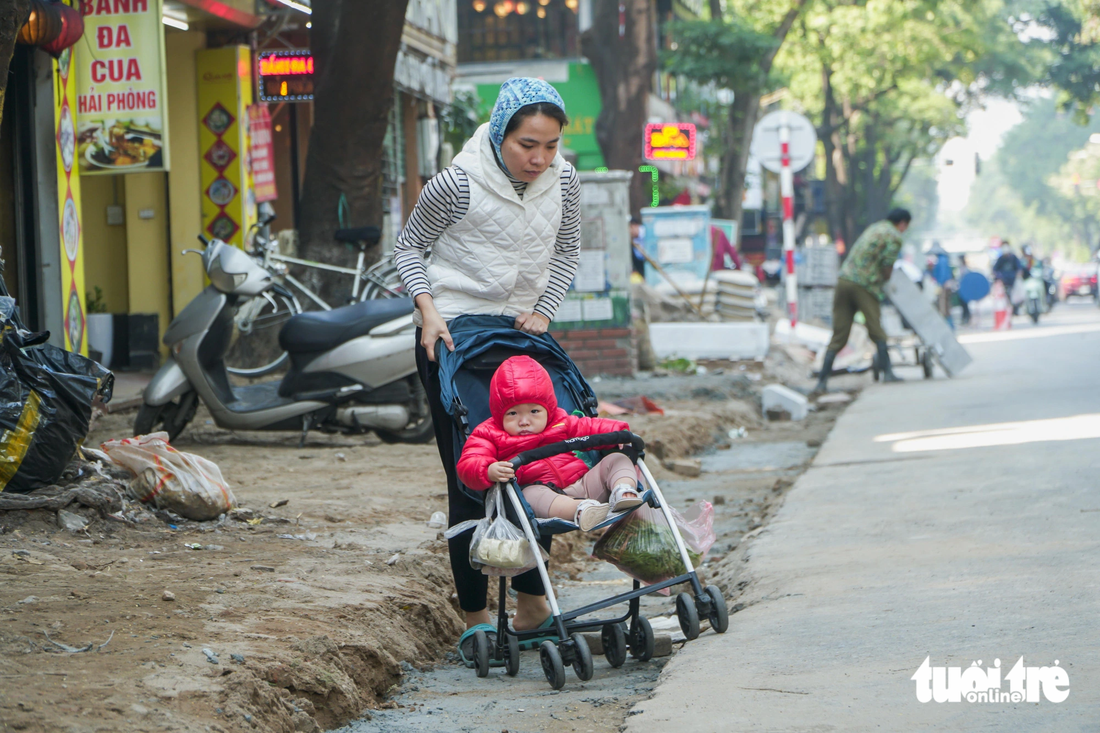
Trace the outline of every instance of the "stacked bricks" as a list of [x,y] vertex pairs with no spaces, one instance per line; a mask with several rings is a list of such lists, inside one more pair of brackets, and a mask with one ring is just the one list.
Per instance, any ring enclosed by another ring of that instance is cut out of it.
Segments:
[[600,375],[633,376],[635,367],[634,348],[631,329],[627,327],[614,328],[584,329],[553,331],[552,334],[577,365],[586,379]]

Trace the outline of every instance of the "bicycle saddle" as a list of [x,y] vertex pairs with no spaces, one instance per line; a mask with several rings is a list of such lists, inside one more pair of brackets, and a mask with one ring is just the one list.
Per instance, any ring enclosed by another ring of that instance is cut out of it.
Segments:
[[379,227],[373,226],[367,226],[357,228],[339,229],[335,231],[334,236],[337,241],[352,243],[361,242],[371,245],[375,244],[381,239],[381,231]]
[[279,344],[286,352],[299,353],[326,351],[354,338],[365,335],[375,327],[411,313],[413,309],[412,298],[394,298],[365,301],[327,311],[312,311],[292,316],[283,326],[279,333]]

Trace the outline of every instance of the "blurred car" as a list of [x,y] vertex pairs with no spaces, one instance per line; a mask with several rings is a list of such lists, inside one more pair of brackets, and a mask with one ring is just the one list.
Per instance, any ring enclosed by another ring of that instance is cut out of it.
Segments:
[[1097,268],[1094,264],[1065,269],[1061,277],[1061,286],[1063,299],[1073,296],[1091,297],[1095,299],[1100,297],[1100,288],[1098,288],[1098,279]]

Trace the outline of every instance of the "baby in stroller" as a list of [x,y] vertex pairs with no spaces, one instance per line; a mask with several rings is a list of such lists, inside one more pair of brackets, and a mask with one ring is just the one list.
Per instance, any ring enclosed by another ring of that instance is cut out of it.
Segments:
[[525,498],[538,518],[561,518],[573,522],[588,532],[605,520],[609,514],[640,506],[636,470],[631,460],[622,453],[610,453],[591,469],[577,454],[560,454],[521,467],[517,476],[509,459],[523,452],[568,439],[630,429],[623,421],[570,415],[558,406],[550,374],[530,356],[515,356],[504,361],[494,374],[490,383],[490,409],[492,416],[477,427],[466,441],[457,465],[458,476],[469,489],[484,491],[494,483],[517,479]]

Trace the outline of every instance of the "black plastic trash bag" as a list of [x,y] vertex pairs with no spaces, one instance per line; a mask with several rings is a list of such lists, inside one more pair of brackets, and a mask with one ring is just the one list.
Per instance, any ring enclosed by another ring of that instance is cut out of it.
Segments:
[[114,378],[110,371],[92,360],[44,343],[49,333],[31,334],[19,329],[0,309],[0,490],[24,493],[56,483],[88,431],[93,401],[98,396],[104,403],[110,399]]

